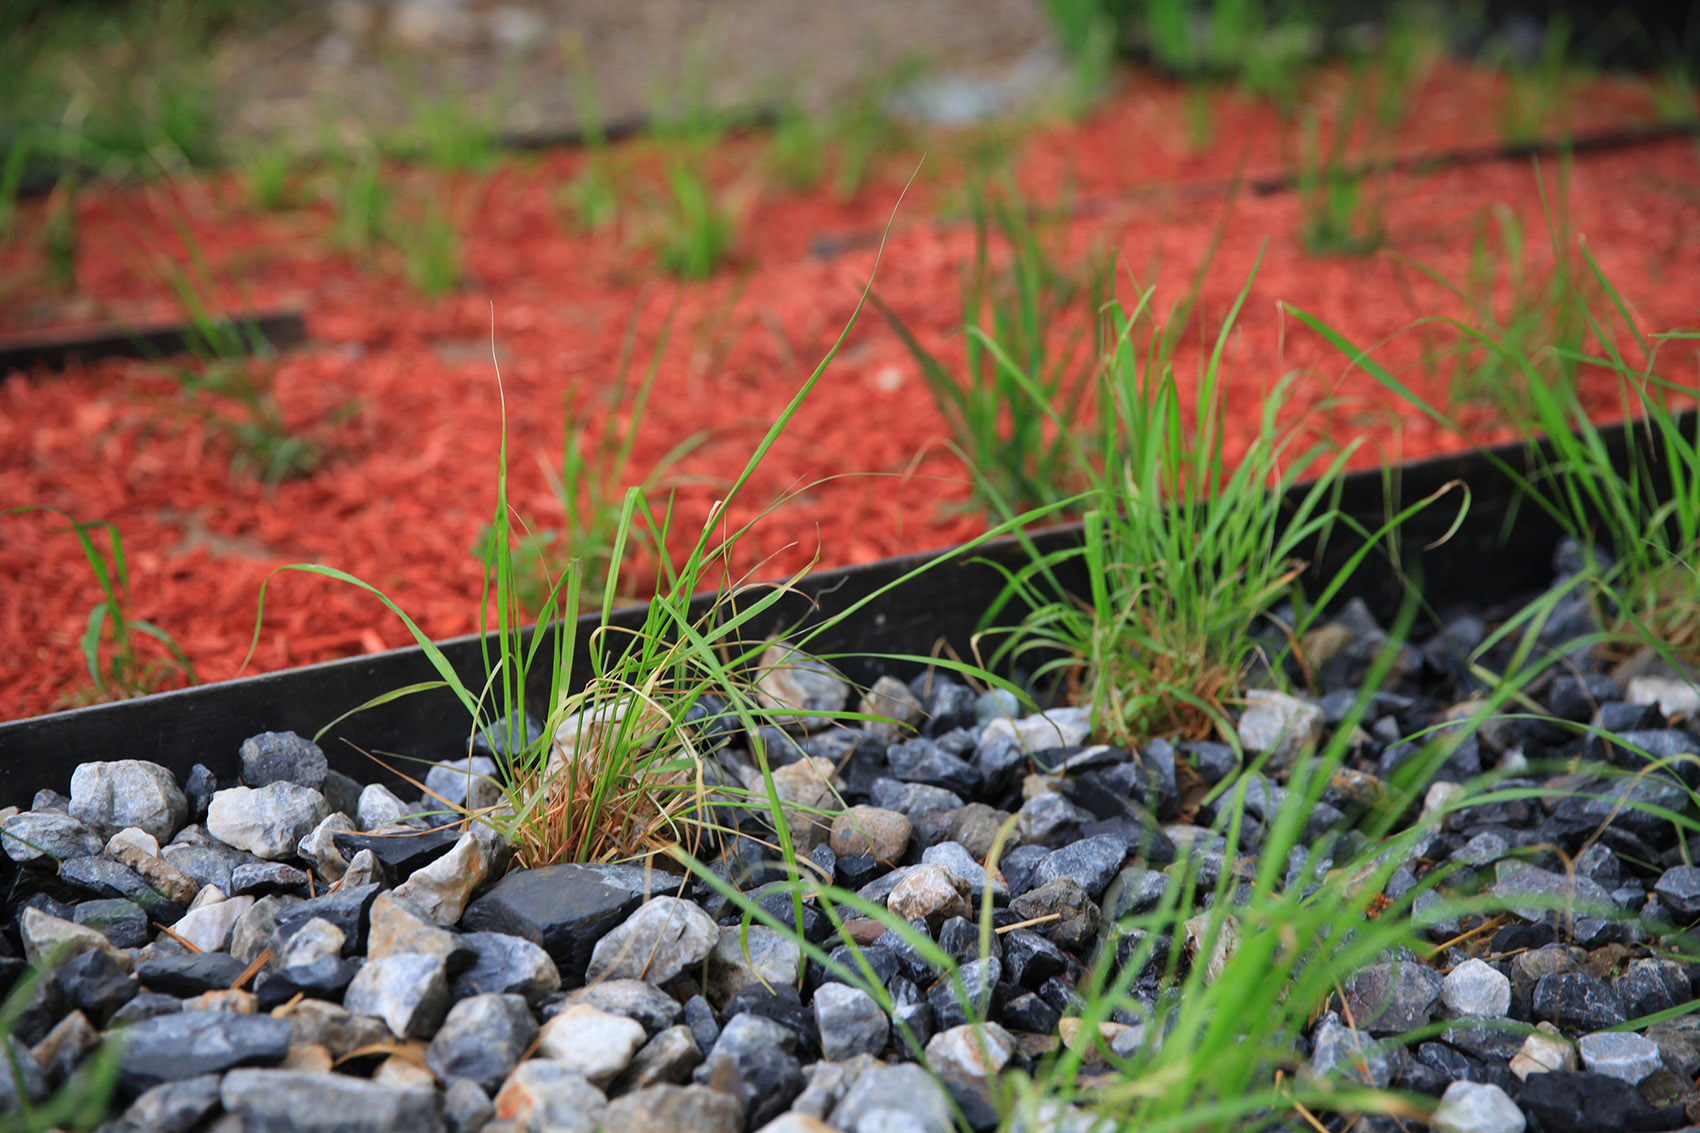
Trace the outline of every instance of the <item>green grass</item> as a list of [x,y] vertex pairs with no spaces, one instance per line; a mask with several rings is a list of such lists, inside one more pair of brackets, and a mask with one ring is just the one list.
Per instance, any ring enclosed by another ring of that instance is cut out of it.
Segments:
[[1551,127],[1563,128],[1563,111],[1570,92],[1581,71],[1574,55],[1571,30],[1568,18],[1563,12],[1556,12],[1548,23],[1539,51],[1532,59],[1518,59],[1505,44],[1497,50],[1507,82],[1507,91],[1500,109],[1501,136],[1508,145],[1530,145],[1542,139]]
[[428,188],[425,199],[419,206],[421,214],[415,224],[402,226],[394,238],[402,253],[406,278],[422,294],[430,298],[439,298],[452,292],[460,285],[463,274],[463,257],[460,228],[446,206]]
[[732,253],[737,237],[737,219],[718,188],[710,179],[699,157],[678,153],[668,160],[659,212],[658,264],[668,273],[690,281],[710,278],[724,265]]
[[[56,1129],[82,1133],[94,1129],[107,1119],[118,1080],[118,1062],[122,1038],[101,1043],[65,1081],[40,1100],[19,1096],[17,1108],[0,1111],[0,1128],[7,1133],[47,1133]],[[35,1070],[31,1051],[16,1041],[15,1028],[32,1001],[39,985],[66,957],[62,954],[56,959],[44,957],[40,965],[25,970],[0,1004],[0,1071],[14,1083],[27,1080],[22,1060],[31,1060],[30,1070]]]
[[[130,616],[129,566],[118,526],[107,520],[80,521],[58,507],[36,505],[7,509],[0,517],[39,511],[59,515],[71,525],[67,530],[77,538],[85,560],[103,597],[90,608],[78,645],[93,687],[87,702],[123,699],[155,692],[165,685],[181,682],[196,683],[193,669],[185,653],[168,633],[152,622]],[[140,647],[142,638],[151,638],[165,648],[168,658],[148,658]],[[100,547],[100,535],[105,535],[105,548]]]
[[1320,120],[1314,112],[1305,117],[1303,158],[1297,184],[1301,210],[1301,241],[1306,250],[1315,255],[1369,255],[1381,246],[1385,238],[1380,197],[1368,187],[1370,154],[1353,155],[1348,152],[1350,138],[1359,121],[1364,94],[1362,70],[1355,74],[1329,130],[1328,140],[1324,144]]
[[[1093,386],[1098,350],[1098,310],[1108,293],[1108,269],[1098,269],[1082,279],[1062,269],[1046,246],[1046,235],[1025,201],[1011,189],[973,201],[976,238],[974,263],[965,273],[961,294],[962,331],[967,363],[956,373],[927,349],[894,311],[876,296],[873,302],[907,345],[964,458],[977,472],[976,500],[995,520],[1014,510],[1055,504],[1072,496],[1081,486],[1078,471],[1069,464],[1070,432],[1078,427]],[[1071,315],[1083,323],[1067,341],[1059,342],[1054,327]],[[1040,404],[1052,407],[1051,415],[1022,409]],[[999,246],[1007,247],[1007,258],[998,263]]]

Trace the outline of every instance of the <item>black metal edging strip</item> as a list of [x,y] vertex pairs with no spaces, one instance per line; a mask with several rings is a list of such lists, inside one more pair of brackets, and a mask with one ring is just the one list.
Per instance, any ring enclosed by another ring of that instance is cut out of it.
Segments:
[[[133,758],[155,761],[182,775],[200,761],[223,777],[235,775],[239,743],[256,732],[285,729],[311,736],[332,719],[380,695],[437,676],[421,649],[407,648],[0,724],[0,805],[26,805],[40,787],[65,790],[72,767],[85,761]],[[1341,598],[1362,597],[1383,617],[1392,615],[1413,579],[1432,606],[1441,609],[1468,598],[1497,603],[1531,592],[1550,582],[1550,559],[1561,529],[1537,507],[1519,503],[1514,485],[1487,455],[1469,452],[1350,475],[1341,481],[1341,510],[1372,532],[1391,514],[1392,502],[1422,500],[1455,481],[1469,487],[1470,513],[1447,539],[1464,494],[1456,492],[1411,519],[1397,534],[1403,580],[1379,554],[1368,557]],[[786,631],[872,594],[931,560],[943,559],[921,578],[882,595],[849,620],[810,642],[815,652],[840,656],[839,667],[856,682],[868,684],[882,667],[859,658],[884,653],[924,654],[940,642],[964,657],[972,656],[972,638],[1003,577],[980,559],[1016,566],[1026,559],[1020,541],[1004,537],[968,551],[926,553],[812,573],[747,632],[753,640]],[[362,779],[395,782],[362,752],[389,753],[391,758],[442,759],[463,753],[470,722],[452,694],[439,692],[412,696],[351,716],[322,741],[332,764]],[[483,685],[482,637],[471,635],[440,642],[441,650],[472,688]],[[1358,544],[1339,532],[1328,548],[1310,548],[1312,582],[1336,570]],[[1079,525],[1062,525],[1032,535],[1042,553],[1064,549],[1080,540]],[[600,621],[592,614],[576,622],[575,674],[587,674],[587,640]],[[1493,457],[1515,468],[1531,468],[1533,446],[1513,444],[1493,450]],[[644,606],[616,611],[611,624],[632,631],[644,624]],[[1615,460],[1627,462],[1629,449],[1624,429],[1607,433]],[[706,613],[716,596],[699,595],[692,612]],[[528,691],[541,703],[546,676]],[[1693,433],[1696,415],[1689,412],[1682,426]],[[1066,587],[1084,583],[1077,566]],[[1645,452],[1645,435],[1636,432],[1635,443]]]
[[28,373],[43,368],[58,372],[75,365],[113,357],[153,359],[206,349],[210,335],[250,352],[260,344],[277,352],[305,343],[307,335],[303,313],[293,310],[221,317],[206,325],[193,322],[144,324],[135,326],[107,325],[91,330],[8,335],[0,339],[0,376],[17,371]]

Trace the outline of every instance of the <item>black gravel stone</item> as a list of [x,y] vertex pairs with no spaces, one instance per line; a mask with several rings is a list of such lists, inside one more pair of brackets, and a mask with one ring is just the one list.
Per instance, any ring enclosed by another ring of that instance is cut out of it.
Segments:
[[1540,948],[1553,943],[1556,937],[1553,926],[1544,922],[1532,923],[1516,923],[1504,926],[1495,932],[1491,938],[1490,949],[1494,954],[1503,954]]
[[302,870],[282,862],[256,862],[243,864],[233,869],[231,875],[232,895],[262,895],[281,892],[306,893],[309,880],[308,875]]
[[321,787],[328,769],[325,755],[318,745],[294,732],[263,732],[244,741],[239,750],[243,782],[250,787],[260,787],[276,782],[287,782],[317,790]]
[[1033,992],[1025,992],[1008,1000],[1001,1014],[1002,1025],[1013,1031],[1022,1031],[1040,1034],[1054,1034],[1062,1017],[1060,1013]]
[[952,1072],[940,1073],[939,1080],[955,1104],[962,1120],[976,1133],[987,1133],[998,1128],[1001,1120],[1001,1113],[991,1094],[991,1088],[986,1079],[978,1077],[965,1077]]
[[1004,975],[1014,982],[1028,988],[1038,988],[1046,980],[1066,970],[1067,962],[1060,948],[1044,936],[1029,929],[1017,929],[1003,935],[1003,957]]
[[[931,963],[898,932],[888,929],[874,941],[873,947],[882,948],[889,952],[897,962],[901,975],[919,984],[930,982],[936,973]],[[930,936],[924,921],[910,921],[910,927],[922,936]]]
[[342,952],[345,957],[364,954],[370,907],[382,885],[375,882],[348,890],[339,890],[292,904],[278,910],[275,919],[279,941],[287,941],[310,919],[318,917],[328,921],[344,933],[345,941]]
[[[937,940],[940,947],[958,963],[963,963],[980,958],[980,933],[978,924],[959,917],[952,917],[941,926]],[[1002,959],[1003,952],[999,937],[994,933],[990,938],[990,955]]]
[[955,974],[942,977],[927,991],[927,1001],[932,1008],[937,1029],[943,1031],[976,1019],[995,1018],[998,1005],[995,994],[1001,974],[1001,964],[997,959],[988,958],[960,966]]
[[83,895],[99,898],[126,898],[147,910],[150,916],[167,924],[174,923],[186,910],[152,888],[136,873],[124,865],[101,856],[92,855],[67,859],[60,863],[59,877],[62,882],[72,886]]
[[292,1031],[290,1022],[264,1015],[241,1015],[215,1011],[189,1011],[162,1015],[137,1022],[127,1027],[119,1058],[120,1091],[129,1098],[162,1082],[180,1080],[245,1065],[275,1065],[287,1057]]
[[682,1013],[685,1024],[689,1027],[702,1053],[706,1056],[712,1049],[720,1034],[720,1026],[712,1008],[704,997],[700,994],[691,996],[684,1002]]
[[[894,950],[877,944],[873,944],[854,950],[849,945],[840,945],[832,950],[829,958],[860,980],[863,969],[857,958],[858,952],[862,960],[873,973],[877,982],[883,986],[887,985],[892,978],[899,976],[907,969]],[[822,982],[844,982],[839,976],[827,972],[822,975]]]
[[893,777],[902,782],[919,783],[944,789],[967,799],[979,793],[982,783],[982,774],[977,768],[960,758],[949,754],[929,739],[918,738],[891,745],[885,752]]
[[203,764],[195,763],[183,785],[183,789],[190,806],[190,818],[192,822],[204,823],[211,800],[218,788],[217,778],[212,771]]
[[135,998],[141,990],[140,982],[120,969],[115,959],[105,950],[91,949],[72,958],[59,967],[54,978],[63,989],[70,1006],[83,1012],[96,1027],[104,1028],[118,1010]]
[[255,985],[256,1001],[260,1010],[269,1010],[286,1002],[298,994],[314,999],[340,1002],[347,987],[364,963],[361,957],[344,958],[327,956],[265,973]]
[[1188,758],[1206,784],[1214,786],[1225,780],[1238,769],[1239,761],[1233,748],[1225,744],[1208,741],[1180,744],[1180,750],[1184,757]]
[[837,858],[837,871],[840,886],[851,889],[860,889],[888,871],[888,867],[878,862],[872,854],[856,854]]
[[1034,845],[1022,845],[1014,848],[1000,858],[999,866],[1012,897],[1019,896],[1036,885],[1033,879],[1038,863],[1054,852],[1047,847]]
[[1603,1130],[1654,1130],[1675,1129],[1687,1123],[1680,1107],[1671,1107],[1674,1113],[1654,1110],[1632,1084],[1603,1074],[1555,1071],[1528,1075],[1512,1093],[1512,1097],[1530,1120],[1530,1127],[1548,1133],[1598,1133]]
[[1625,1022],[1628,1016],[1621,998],[1608,984],[1580,973],[1562,972],[1541,976],[1531,996],[1531,1010],[1537,1020],[1549,1021],[1566,1030],[1588,1032],[1606,1029]]
[[722,1027],[738,1014],[747,1013],[754,1014],[781,1024],[797,1036],[797,1053],[802,1059],[819,1058],[819,1034],[813,1010],[803,1004],[797,989],[789,985],[776,985],[770,989],[757,983],[740,990],[728,1002],[721,1016]]
[[1616,681],[1605,673],[1594,673],[1581,675],[1565,673],[1555,678],[1546,694],[1544,706],[1549,713],[1562,719],[1577,722],[1589,720],[1603,703],[1621,701],[1622,693]]
[[436,829],[416,833],[371,835],[348,831],[340,831],[333,834],[333,843],[345,859],[352,859],[361,849],[370,850],[399,884],[416,870],[434,861],[445,853],[458,841],[459,833],[452,829]]
[[73,921],[98,930],[116,947],[123,949],[141,947],[147,943],[150,935],[148,913],[134,902],[123,898],[108,898],[82,902],[74,908]]
[[171,956],[146,961],[136,966],[135,973],[137,980],[151,990],[184,998],[231,987],[248,966],[225,951]]
[[[332,812],[340,812],[352,817],[357,814],[359,798],[364,786],[351,777],[333,768],[327,771],[325,778],[319,789],[325,797]],[[476,750],[474,754],[488,754]],[[476,738],[473,747],[477,748]]]
[[911,681],[910,688],[921,702],[923,719],[920,731],[923,736],[933,737],[957,728],[968,728],[975,724],[975,708],[976,694],[964,685],[951,679],[934,674],[922,674]]
[[1122,839],[1113,835],[1101,835],[1087,838],[1054,851],[1035,866],[1031,883],[1035,888],[1061,877],[1073,878],[1094,901],[1101,897],[1109,884],[1120,871],[1129,853],[1129,845]]
[[565,864],[510,873],[489,892],[469,905],[460,922],[463,930],[500,932],[523,937],[543,947],[555,961],[568,984],[581,982],[595,942],[630,915],[644,899],[644,894],[629,884],[624,875],[593,866]]

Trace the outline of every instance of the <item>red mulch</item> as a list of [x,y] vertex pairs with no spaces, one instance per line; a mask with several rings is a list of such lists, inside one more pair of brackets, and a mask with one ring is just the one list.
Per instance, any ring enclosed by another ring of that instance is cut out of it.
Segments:
[[[629,477],[638,480],[681,439],[704,438],[676,466],[675,542],[692,539],[768,427],[842,328],[876,265],[866,237],[882,229],[920,152],[892,158],[853,201],[770,189],[759,176],[760,138],[736,138],[722,146],[720,177],[745,206],[736,263],[710,282],[678,285],[659,275],[633,232],[587,237],[567,225],[557,195],[584,158],[573,151],[512,159],[484,178],[404,171],[414,197],[428,190],[463,225],[467,281],[452,297],[431,302],[409,287],[389,254],[363,264],[332,248],[327,204],[269,216],[250,209],[229,177],[85,192],[79,203],[78,295],[54,295],[34,232],[46,205],[27,203],[20,237],[0,247],[0,330],[175,313],[169,265],[206,264],[213,305],[230,311],[301,304],[312,343],[268,365],[288,424],[324,439],[330,458],[313,476],[269,489],[232,470],[228,446],[182,405],[168,369],[133,360],[0,378],[0,506],[48,505],[118,525],[130,561],[129,612],[170,632],[208,681],[408,644],[407,630],[369,593],[299,572],[271,577],[259,639],[245,670],[261,586],[280,564],[318,561],[378,585],[437,638],[478,628],[481,569],[469,551],[491,513],[505,397],[512,504],[534,525],[562,525],[544,467],[559,467],[563,398],[568,390],[605,413],[627,327],[636,319],[636,365],[647,362],[669,306],[678,304]],[[1283,303],[1304,308],[1364,345],[1426,397],[1446,401],[1449,372],[1431,356],[1453,338],[1426,318],[1464,313],[1457,300],[1415,266],[1466,279],[1474,236],[1496,207],[1520,218],[1533,276],[1552,263],[1535,169],[1524,159],[1380,178],[1389,243],[1371,258],[1311,256],[1300,248],[1298,196],[1191,193],[1184,185],[1292,167],[1302,127],[1233,94],[1220,95],[1213,145],[1195,153],[1186,143],[1182,94],[1170,84],[1138,79],[1084,124],[1043,126],[1020,142],[1014,167],[1032,199],[1082,205],[1058,234],[1071,250],[1119,255],[1124,291],[1154,283],[1160,313],[1180,299],[1223,225],[1202,293],[1203,333],[1188,334],[1175,364],[1189,374],[1262,255],[1225,356],[1235,385],[1230,446],[1243,444],[1267,389],[1290,371],[1301,375],[1279,412],[1320,438],[1362,442],[1357,465],[1459,447],[1284,314]],[[908,352],[875,314],[869,311],[726,519],[738,525],[790,495],[739,547],[737,567],[769,576],[947,545],[976,533],[966,476]],[[1565,194],[1570,221],[1647,332],[1695,326],[1700,283],[1700,202],[1693,140],[1676,139],[1575,158]],[[37,511],[0,518],[0,717],[23,717],[59,708],[89,684],[75,643],[100,592],[62,518]],[[959,216],[965,156],[936,139],[887,239],[876,288],[943,358],[958,358],[959,278],[974,242]],[[1493,143],[1495,76],[1448,63],[1430,77],[1402,134],[1366,152],[1411,155]],[[1575,132],[1648,122],[1646,94],[1627,81],[1603,81],[1578,94],[1567,119]],[[1695,385],[1695,349],[1678,341],[1661,354],[1664,375]],[[1615,385],[1595,375],[1586,386],[1591,408],[1616,416]],[[1510,436],[1488,411],[1467,412],[1477,440]],[[638,181],[656,162],[637,145],[621,152]],[[828,259],[811,252],[820,238],[850,238],[850,249]],[[639,556],[634,577],[653,578],[655,562]],[[1541,168],[1554,194],[1556,161]]]

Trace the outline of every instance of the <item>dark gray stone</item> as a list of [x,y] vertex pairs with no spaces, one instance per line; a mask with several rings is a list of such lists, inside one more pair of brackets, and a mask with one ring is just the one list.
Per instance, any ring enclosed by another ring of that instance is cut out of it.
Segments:
[[458,936],[458,942],[473,949],[476,955],[473,965],[458,976],[450,988],[455,1000],[486,993],[519,994],[534,1006],[560,989],[560,974],[549,954],[539,945],[518,936],[491,932],[468,932]]
[[1102,895],[1121,869],[1127,854],[1127,847],[1121,839],[1108,835],[1088,838],[1056,850],[1037,864],[1032,875],[1035,888],[1059,878],[1072,878],[1094,901]]
[[146,944],[150,937],[149,915],[141,906],[125,898],[104,898],[79,903],[73,910],[73,921],[101,931],[115,947],[122,949],[139,948]]
[[98,1027],[105,1027],[118,1011],[136,997],[141,990],[140,983],[122,970],[110,953],[100,949],[91,949],[72,958],[59,967],[53,979],[61,986],[71,1007],[82,1012]]
[[495,1093],[537,1036],[539,1028],[522,996],[490,994],[464,999],[452,1008],[430,1043],[426,1057],[428,1067],[441,1079],[464,1078],[473,1080],[487,1093]]
[[1563,1029],[1586,1032],[1606,1029],[1625,1022],[1628,1018],[1623,1002],[1616,992],[1604,982],[1576,972],[1560,972],[1543,975],[1535,985],[1530,1002],[1533,1015],[1538,1020],[1550,1021]]
[[252,862],[237,866],[231,871],[231,895],[260,895],[278,892],[306,892],[309,879],[307,873],[293,866],[279,862]]
[[315,916],[326,920],[343,932],[345,937],[343,955],[347,957],[364,953],[371,905],[382,886],[376,882],[346,890],[338,890],[280,908],[275,913],[276,932],[281,940],[286,940]]
[[522,937],[547,950],[567,983],[581,982],[596,941],[631,914],[645,898],[640,885],[635,888],[624,874],[611,872],[611,867],[566,864],[511,873],[468,907],[460,923],[467,930],[495,932]]
[[1691,919],[1700,915],[1700,867],[1685,865],[1666,870],[1654,884],[1654,892],[1665,907],[1682,918]]
[[410,833],[372,835],[348,831],[337,831],[332,836],[333,844],[345,859],[351,859],[361,850],[369,850],[384,866],[397,883],[404,881],[415,871],[443,856],[458,841],[459,831],[452,829],[434,829]]
[[136,966],[135,974],[140,983],[154,991],[186,998],[214,990],[229,988],[246,968],[245,964],[226,953],[214,952],[170,956],[146,961]]
[[1394,1034],[1412,1030],[1429,1022],[1436,1002],[1442,991],[1443,977],[1432,969],[1413,962],[1397,962],[1371,965],[1356,972],[1342,987],[1344,1001],[1358,1027],[1374,1034]]
[[220,1077],[216,1074],[207,1074],[182,1080],[162,1083],[143,1092],[125,1113],[125,1117],[150,1133],[188,1133],[219,1106]]
[[292,732],[265,732],[251,737],[243,742],[239,750],[243,782],[250,787],[261,787],[280,780],[317,790],[321,788],[328,768],[326,757],[317,744]]
[[225,1076],[219,1092],[225,1110],[240,1117],[242,1133],[385,1133],[407,1129],[408,1133],[444,1133],[441,1098],[436,1091],[388,1087],[344,1074],[275,1070],[237,1070]]
[[889,746],[886,755],[893,776],[900,781],[936,787],[965,798],[976,795],[982,784],[981,772],[966,761],[947,753],[937,744],[925,738],[918,738]]
[[1002,976],[1002,965],[997,959],[988,957],[959,967],[955,974],[942,976],[927,992],[927,1002],[932,1009],[936,1031],[943,1031],[969,1022],[992,1018],[997,985]]
[[289,1021],[256,1015],[239,1015],[214,1011],[185,1011],[151,1017],[128,1026],[119,1059],[120,1083],[127,1092],[138,1093],[164,1082],[181,1080],[245,1065],[276,1065],[287,1056],[291,1035]]

